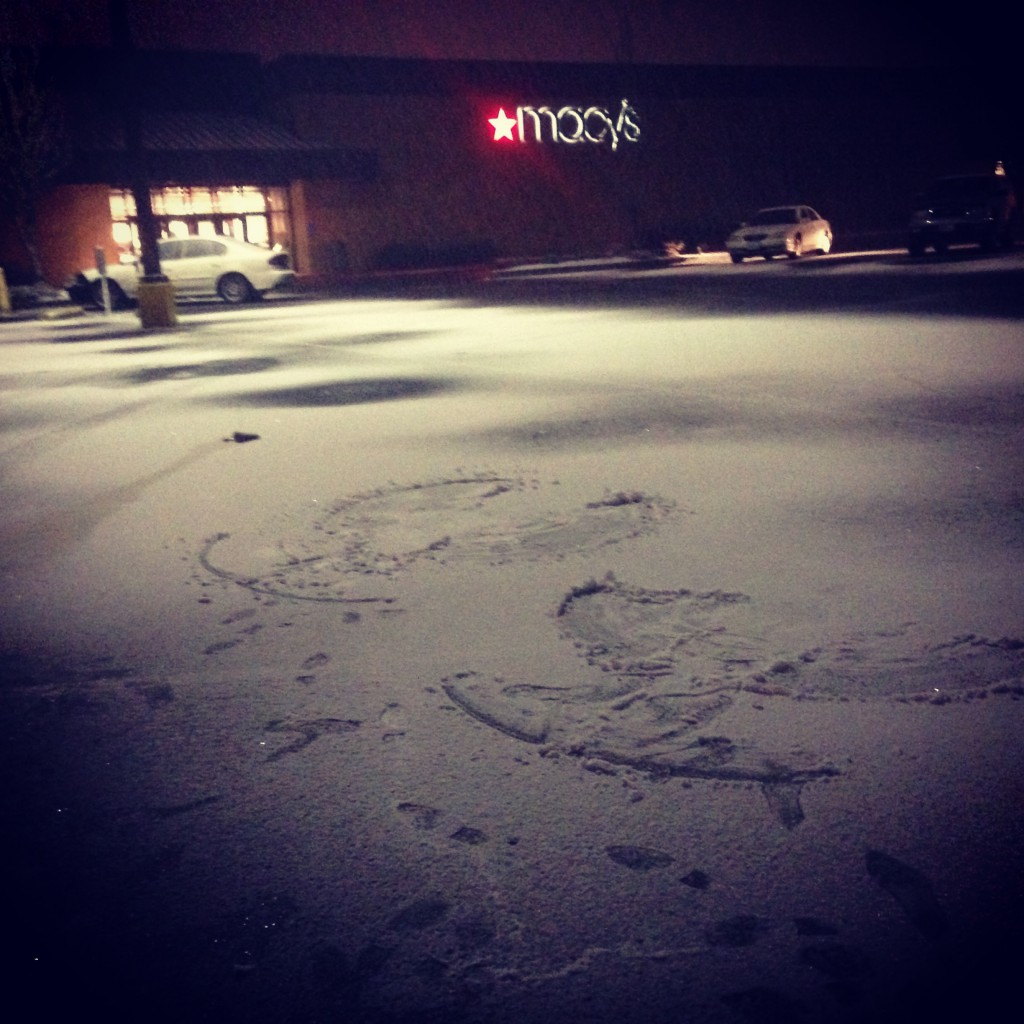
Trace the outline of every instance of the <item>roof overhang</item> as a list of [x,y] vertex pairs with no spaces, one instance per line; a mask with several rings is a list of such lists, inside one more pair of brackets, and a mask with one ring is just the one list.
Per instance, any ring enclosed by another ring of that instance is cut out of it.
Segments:
[[[305,142],[278,125],[256,117],[226,113],[162,111],[140,115],[141,166],[144,177],[154,186],[172,184],[228,184],[242,181],[268,185],[285,185],[295,180],[327,178],[368,182],[376,175],[376,158],[370,151]],[[123,117],[101,115],[82,119],[72,126],[73,158],[60,177],[67,183],[128,185],[135,175],[133,156],[127,144],[128,133]]]

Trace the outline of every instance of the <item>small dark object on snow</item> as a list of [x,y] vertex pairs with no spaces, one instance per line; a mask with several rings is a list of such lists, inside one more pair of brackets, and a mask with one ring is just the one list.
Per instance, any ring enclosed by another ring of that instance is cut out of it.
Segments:
[[260,435],[236,431],[229,437],[224,439],[225,441],[239,443],[244,443],[260,439]]

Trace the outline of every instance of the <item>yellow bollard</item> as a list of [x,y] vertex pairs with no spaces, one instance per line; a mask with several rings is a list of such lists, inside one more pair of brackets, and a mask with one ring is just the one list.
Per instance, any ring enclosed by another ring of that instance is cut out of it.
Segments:
[[161,328],[176,326],[176,317],[173,284],[167,279],[143,279],[138,284],[138,312],[142,328]]
[[5,274],[2,267],[0,267],[0,312],[9,313],[12,309],[9,291],[7,286]]

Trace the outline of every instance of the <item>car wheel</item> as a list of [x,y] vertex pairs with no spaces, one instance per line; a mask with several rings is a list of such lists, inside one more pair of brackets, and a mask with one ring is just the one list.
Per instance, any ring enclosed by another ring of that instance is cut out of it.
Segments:
[[742,255],[735,253],[731,254],[731,259],[733,263],[738,264],[742,263],[744,258]]
[[[110,306],[112,310],[125,309],[128,305],[128,299],[122,288],[114,281],[108,277],[107,281]],[[102,280],[96,280],[92,286],[92,299],[97,308],[104,309],[103,285]]]
[[793,250],[787,253],[788,259],[798,259],[802,254],[802,237],[798,234],[794,239],[794,245]]
[[923,256],[925,252],[925,245],[919,241],[913,240],[908,244],[908,253],[910,256],[917,257]]
[[231,304],[237,304],[250,301],[253,295],[253,290],[249,281],[241,274],[232,272],[223,276],[218,283],[217,292],[220,298],[224,301]]

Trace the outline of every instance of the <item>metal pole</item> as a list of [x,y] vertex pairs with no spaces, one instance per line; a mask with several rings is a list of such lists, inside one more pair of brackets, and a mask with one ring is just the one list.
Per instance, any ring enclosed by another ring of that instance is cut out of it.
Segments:
[[141,58],[133,43],[126,0],[109,0],[112,41],[115,53],[125,66],[127,87],[125,91],[123,110],[129,185],[134,198],[141,253],[142,277],[139,284],[139,310],[143,328],[169,326],[175,322],[173,290],[166,276],[162,274],[159,253],[159,228],[152,210],[149,177],[143,135],[143,119],[140,93],[142,77],[139,72]]

